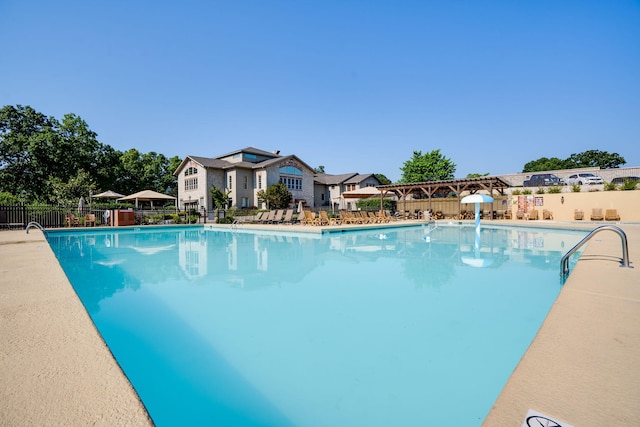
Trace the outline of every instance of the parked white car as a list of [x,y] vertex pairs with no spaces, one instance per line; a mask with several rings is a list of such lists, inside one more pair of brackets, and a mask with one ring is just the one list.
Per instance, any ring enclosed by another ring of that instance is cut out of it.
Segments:
[[577,185],[596,184],[603,184],[604,180],[600,177],[590,173],[579,173],[577,174],[573,174],[568,177],[566,181],[568,185],[572,185],[579,184]]

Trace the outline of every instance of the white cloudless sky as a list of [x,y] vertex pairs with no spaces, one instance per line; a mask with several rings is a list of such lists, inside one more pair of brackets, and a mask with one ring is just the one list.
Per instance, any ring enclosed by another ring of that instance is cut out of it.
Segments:
[[456,178],[472,173],[505,174],[519,172],[527,162],[544,157],[565,157],[591,149],[621,154],[630,166],[640,166],[640,2],[629,0],[466,1],[462,0],[335,0],[88,1],[0,0],[0,105],[24,105],[60,120],[69,112],[85,120],[101,142],[123,151],[131,148],[173,156],[193,155],[213,157],[247,146],[298,156],[312,167],[323,165],[327,173],[382,173],[394,182],[400,178],[402,165],[417,151],[438,150],[457,165]]

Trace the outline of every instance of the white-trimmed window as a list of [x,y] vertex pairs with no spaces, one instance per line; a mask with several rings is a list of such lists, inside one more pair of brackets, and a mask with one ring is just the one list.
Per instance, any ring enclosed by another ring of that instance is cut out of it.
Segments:
[[228,178],[228,188],[230,191],[233,187],[232,186],[232,175],[229,175]]
[[280,176],[280,181],[286,185],[288,190],[302,190],[302,177],[303,173],[302,170],[292,165],[288,165],[279,168]]
[[185,179],[185,191],[192,190],[196,190],[198,187],[198,177],[194,178]]
[[243,178],[243,187],[244,189],[248,189],[248,178],[249,177],[245,176]]
[[185,174],[183,175],[187,176],[194,175],[198,173],[198,172],[197,168],[193,167],[190,167],[185,170]]
[[258,189],[262,189],[262,176],[260,173],[258,176]]

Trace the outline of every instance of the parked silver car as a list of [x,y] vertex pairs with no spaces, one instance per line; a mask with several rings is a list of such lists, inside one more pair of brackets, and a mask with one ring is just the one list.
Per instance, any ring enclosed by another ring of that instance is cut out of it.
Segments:
[[591,173],[576,173],[578,174],[573,174],[568,177],[566,181],[568,185],[576,185],[576,184],[580,185],[593,184],[602,184],[605,182],[602,178]]

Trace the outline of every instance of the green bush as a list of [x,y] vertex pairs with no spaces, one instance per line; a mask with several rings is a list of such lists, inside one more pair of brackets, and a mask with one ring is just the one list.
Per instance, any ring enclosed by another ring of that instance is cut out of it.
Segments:
[[544,187],[540,187],[536,190],[536,194],[545,194],[546,192],[545,188]]
[[232,224],[234,220],[234,217],[232,216],[227,216],[223,218],[217,218],[216,221],[217,224]]
[[635,190],[637,187],[638,181],[627,179],[626,178],[623,182],[623,183],[620,188],[622,189],[620,190]]
[[611,182],[604,184],[604,190],[607,191],[613,191],[617,190],[617,186],[615,183]]
[[551,186],[548,191],[550,195],[551,194],[558,194],[562,192],[562,187],[558,186]]
[[572,185],[571,190],[572,188],[572,192],[580,192],[581,190],[581,186],[577,184],[573,184],[575,185]]
[[522,193],[523,192],[519,189],[514,189],[516,190],[513,190],[511,194],[514,195],[521,195]]
[[531,195],[532,193],[533,192],[529,189],[524,189],[522,192],[523,195]]

